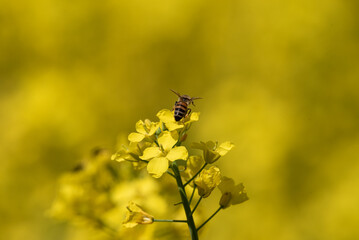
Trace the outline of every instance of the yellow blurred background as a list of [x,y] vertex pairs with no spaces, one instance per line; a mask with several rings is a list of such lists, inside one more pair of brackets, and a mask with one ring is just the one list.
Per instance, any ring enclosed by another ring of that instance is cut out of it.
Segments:
[[[189,141],[212,140],[235,142],[236,148],[219,162],[223,174],[245,183],[251,201],[222,212],[208,224],[201,239],[276,239],[280,240],[319,239],[359,239],[359,78],[359,5],[357,0],[247,1],[224,0],[220,1],[189,0],[155,1],[133,0],[76,1],[61,0],[8,1],[0,1],[0,230],[2,239],[25,239],[29,240],[50,239],[80,239],[72,227],[49,218],[45,214],[55,196],[57,179],[76,164],[91,148],[99,146],[114,149],[118,135],[134,131],[134,123],[139,119],[149,118],[153,120],[159,109],[172,107],[176,97],[169,89],[205,99],[197,101],[193,110],[201,112],[201,120],[192,127]],[[208,200],[208,216],[216,207],[216,200]]]

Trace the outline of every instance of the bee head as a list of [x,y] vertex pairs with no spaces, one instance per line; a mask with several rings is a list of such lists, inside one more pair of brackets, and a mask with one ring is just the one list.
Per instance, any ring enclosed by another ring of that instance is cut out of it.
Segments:
[[191,98],[190,96],[186,95],[181,95],[177,92],[171,89],[170,89],[172,92],[176,94],[179,98],[178,102],[179,101],[182,101],[186,103],[189,107],[190,104],[193,104],[195,107],[193,100],[199,99],[203,99],[199,97],[193,97]]
[[192,98],[190,96],[186,95],[182,95],[181,97],[180,95],[180,101],[182,101],[186,103],[188,105],[190,105],[192,102]]

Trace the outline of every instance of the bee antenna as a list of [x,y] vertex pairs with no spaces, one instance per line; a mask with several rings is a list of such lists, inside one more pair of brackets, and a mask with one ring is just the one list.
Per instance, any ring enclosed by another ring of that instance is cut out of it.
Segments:
[[177,92],[171,89],[169,89],[179,97],[181,97],[181,95]]
[[200,99],[204,99],[201,97],[193,97],[191,98],[192,102],[194,100]]

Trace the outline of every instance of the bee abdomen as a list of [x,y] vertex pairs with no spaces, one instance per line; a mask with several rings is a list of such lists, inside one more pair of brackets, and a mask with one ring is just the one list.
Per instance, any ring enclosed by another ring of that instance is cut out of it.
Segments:
[[184,102],[176,102],[174,110],[174,117],[176,121],[178,121],[182,119],[186,115],[187,111],[187,104]]

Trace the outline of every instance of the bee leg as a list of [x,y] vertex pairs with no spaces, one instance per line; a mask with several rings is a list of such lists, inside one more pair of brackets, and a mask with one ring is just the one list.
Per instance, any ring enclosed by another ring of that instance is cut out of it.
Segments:
[[188,107],[187,112],[185,116],[186,117],[190,115],[188,114],[190,114],[192,110],[189,108]]

